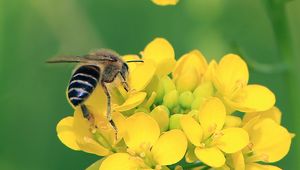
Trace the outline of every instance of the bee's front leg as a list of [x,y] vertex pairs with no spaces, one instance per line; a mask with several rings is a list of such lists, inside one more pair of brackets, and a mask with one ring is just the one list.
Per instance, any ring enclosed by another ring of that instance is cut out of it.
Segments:
[[123,86],[124,89],[128,92],[130,89],[128,84],[125,78],[122,73],[121,71],[119,75],[119,76],[121,80],[121,82]]

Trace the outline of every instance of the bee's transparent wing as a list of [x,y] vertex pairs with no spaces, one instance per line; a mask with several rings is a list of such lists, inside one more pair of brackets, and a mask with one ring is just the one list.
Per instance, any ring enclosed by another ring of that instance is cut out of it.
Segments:
[[87,59],[85,57],[77,56],[58,56],[60,57],[55,57],[46,61],[48,63],[74,63],[83,62],[87,62]]

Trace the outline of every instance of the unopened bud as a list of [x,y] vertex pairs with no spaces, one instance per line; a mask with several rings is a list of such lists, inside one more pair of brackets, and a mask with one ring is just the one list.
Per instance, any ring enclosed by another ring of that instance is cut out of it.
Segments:
[[163,101],[163,105],[164,105],[170,109],[171,111],[178,103],[178,94],[177,90],[173,90],[171,91],[164,96]]
[[155,119],[159,125],[161,132],[166,131],[168,129],[169,125],[169,111],[167,107],[163,105],[161,105],[156,107],[151,111],[152,112],[148,114]]
[[179,103],[181,107],[186,108],[190,108],[192,103],[194,99],[192,92],[188,91],[184,91],[186,92],[181,93],[179,97]]
[[193,95],[196,97],[209,97],[213,95],[214,89],[212,83],[209,81],[207,81],[202,83],[194,90]]
[[180,74],[176,80],[176,86],[179,92],[187,91],[192,91],[196,88],[200,81],[200,77],[197,72],[195,68],[191,68],[187,70],[186,70]]
[[171,130],[174,129],[181,129],[180,122],[180,118],[184,115],[182,114],[175,114],[171,116],[170,119],[169,129]]
[[191,109],[192,109],[196,110],[200,108],[206,99],[207,98],[200,97],[196,97],[192,103],[191,105]]

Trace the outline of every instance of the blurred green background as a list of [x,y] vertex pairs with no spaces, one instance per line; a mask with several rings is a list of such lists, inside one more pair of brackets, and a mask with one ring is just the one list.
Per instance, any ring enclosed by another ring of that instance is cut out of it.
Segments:
[[[209,59],[214,58],[218,59],[226,53],[240,53],[249,62],[251,83],[259,83],[267,86],[277,94],[277,104],[283,112],[283,123],[290,131],[300,135],[300,78],[299,74],[300,62],[300,0],[294,0],[281,7],[276,3],[284,0],[232,0],[228,1],[220,0],[182,0],[177,6],[161,7],[152,4],[150,0],[46,0],[0,0],[0,119],[0,170],[26,170],[83,169],[98,159],[97,157],[86,153],[71,151],[57,139],[55,128],[58,120],[73,113],[65,97],[65,91],[73,65],[45,65],[45,60],[58,54],[84,54],[91,50],[104,47],[114,49],[121,54],[134,53],[139,53],[147,43],[156,37],[164,37],[170,41],[174,47],[177,58],[186,52],[196,48],[202,51]],[[284,169],[300,169],[300,139],[296,136],[288,156],[277,164]]]

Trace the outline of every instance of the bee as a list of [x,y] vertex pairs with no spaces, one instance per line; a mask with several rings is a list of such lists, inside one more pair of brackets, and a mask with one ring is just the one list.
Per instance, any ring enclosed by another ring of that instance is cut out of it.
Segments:
[[117,129],[115,124],[112,119],[111,110],[111,96],[107,86],[108,83],[112,83],[117,77],[120,78],[123,87],[128,93],[129,89],[129,86],[127,82],[128,74],[129,74],[127,62],[144,62],[141,60],[135,60],[125,61],[121,58],[119,54],[111,50],[105,49],[95,51],[83,56],[68,56],[56,57],[45,62],[50,63],[78,63],[78,66],[74,70],[68,85],[67,92],[67,97],[71,104],[75,107],[80,106],[84,117],[90,121],[93,121],[93,115],[89,111],[87,107],[84,103],[93,92],[98,85],[101,86],[107,98],[107,107],[106,116],[111,125],[117,134]]

